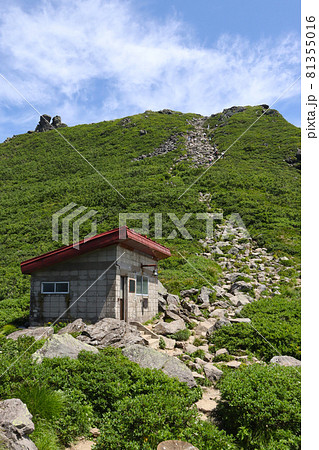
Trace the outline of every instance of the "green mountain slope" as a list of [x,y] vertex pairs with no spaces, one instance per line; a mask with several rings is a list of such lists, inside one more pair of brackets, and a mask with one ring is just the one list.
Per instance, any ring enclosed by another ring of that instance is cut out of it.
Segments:
[[[200,276],[185,269],[185,262],[177,252],[181,252],[213,282],[218,276],[218,265],[213,261],[208,263],[195,254],[200,251],[198,241],[205,233],[205,221],[195,219],[195,213],[222,211],[225,217],[232,213],[239,213],[254,240],[272,252],[288,254],[297,261],[300,254],[300,174],[295,156],[300,143],[300,130],[287,122],[277,111],[270,110],[264,115],[262,106],[244,108],[240,113],[231,109],[205,119],[198,115],[173,112],[154,112],[150,111],[124,119],[66,128],[46,132],[20,135],[0,145],[1,213],[0,245],[1,259],[0,325],[27,316],[29,277],[21,275],[19,265],[21,261],[62,245],[51,240],[51,219],[53,214],[71,202],[97,210],[98,232],[117,227],[119,212],[142,212],[150,214],[151,231],[149,237],[153,237],[154,213],[163,213],[163,242],[173,250],[174,256],[169,266],[161,272],[162,279],[183,274],[186,285],[200,284]],[[192,160],[185,159],[177,164],[173,161],[187,153],[187,134],[195,130],[193,118],[202,120],[202,128],[206,133],[210,143],[217,146],[219,153],[227,150],[225,157],[212,166],[196,183],[191,185],[207,168],[206,164],[195,168]],[[180,235],[175,240],[164,240],[175,227],[167,216],[167,212],[174,213],[180,218],[186,213],[193,213],[186,226],[194,240],[185,240]],[[173,144],[167,153],[135,160],[143,155],[151,154],[173,136]],[[212,195],[209,202],[199,202],[200,193]],[[83,236],[91,229],[88,222],[81,230]],[[133,221],[127,225],[138,228],[141,224]],[[99,175],[92,167],[93,165],[103,176]]]

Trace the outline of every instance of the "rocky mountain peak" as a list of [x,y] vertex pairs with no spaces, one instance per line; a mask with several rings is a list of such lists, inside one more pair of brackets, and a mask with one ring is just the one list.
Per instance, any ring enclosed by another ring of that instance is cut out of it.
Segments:
[[51,122],[51,116],[47,114],[40,115],[40,119],[38,124],[35,129],[35,132],[43,132],[54,129],[58,128],[67,127],[67,125],[61,121],[61,117],[57,115],[53,117]]

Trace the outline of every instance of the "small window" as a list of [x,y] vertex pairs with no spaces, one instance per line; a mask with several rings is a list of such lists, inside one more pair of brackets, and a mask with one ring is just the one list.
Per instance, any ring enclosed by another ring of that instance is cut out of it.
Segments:
[[69,293],[69,282],[42,282],[41,289],[41,293],[48,294],[64,294]]
[[140,295],[148,295],[148,277],[142,276],[137,276],[136,279],[136,293]]
[[135,293],[135,281],[134,279],[130,279],[129,282],[129,293]]

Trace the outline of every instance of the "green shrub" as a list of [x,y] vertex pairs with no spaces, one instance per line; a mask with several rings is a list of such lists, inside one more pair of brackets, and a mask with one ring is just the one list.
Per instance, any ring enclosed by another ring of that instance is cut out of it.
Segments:
[[[284,443],[289,441],[291,445],[285,448],[298,449],[300,445],[300,372],[294,367],[285,367],[273,365],[266,366],[256,364],[233,371],[228,371],[218,384],[221,394],[221,399],[217,407],[215,415],[220,425],[229,433],[235,435],[239,442],[247,449],[284,448]],[[275,446],[269,448],[268,443]]]
[[88,401],[85,395],[80,390],[74,389],[69,389],[63,392],[65,400],[65,406],[62,414],[57,417],[54,424],[55,429],[60,441],[65,445],[70,443],[77,437],[88,434],[93,422],[94,413],[92,405]]
[[235,353],[239,350],[245,350],[254,353],[257,357],[262,358],[268,361],[274,356],[278,354],[290,355],[300,360],[301,343],[300,328],[300,300],[297,298],[284,298],[278,295],[272,298],[263,298],[244,307],[241,312],[242,316],[251,318],[251,325],[243,323],[235,324],[231,326],[223,327],[210,336],[210,342],[215,344],[217,348],[227,347],[230,353]]
[[160,349],[164,349],[166,348],[166,344],[164,339],[162,338],[164,337],[160,337],[159,342],[159,347]]
[[206,341],[202,339],[198,338],[195,338],[193,344],[193,345],[198,347],[206,343]]
[[181,330],[173,334],[168,336],[169,337],[178,341],[187,341],[189,338],[191,334],[190,330],[186,328],[183,330]]
[[213,360],[215,362],[227,362],[233,360],[234,358],[230,355],[226,353],[222,354],[221,354],[214,357]]
[[196,350],[193,354],[192,352],[192,359],[198,358],[203,359],[205,358],[205,351],[201,349]]
[[197,419],[198,412],[190,407],[190,403],[184,399],[174,394],[168,397],[163,394],[139,395],[133,399],[128,398],[118,402],[114,405],[114,411],[107,414],[103,417],[103,423],[100,436],[97,441],[96,450],[134,449],[139,450],[154,450],[161,441],[172,439],[181,439],[186,440],[196,446],[201,450],[217,450],[236,449],[231,438],[211,424],[205,424]]

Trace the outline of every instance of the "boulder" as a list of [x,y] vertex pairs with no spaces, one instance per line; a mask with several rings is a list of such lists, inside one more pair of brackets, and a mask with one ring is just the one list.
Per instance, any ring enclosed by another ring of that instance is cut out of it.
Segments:
[[221,287],[217,285],[214,285],[212,289],[215,291],[216,295],[216,297],[223,297],[226,291]]
[[193,345],[194,344],[187,343],[183,346],[185,353],[191,354],[195,353],[198,349],[199,348]]
[[166,300],[165,299],[162,295],[159,294],[158,297],[158,307],[160,312],[165,312],[167,304]]
[[210,313],[210,317],[217,318],[225,318],[225,315],[229,312],[225,309],[220,309],[218,308],[214,310]]
[[52,117],[46,114],[44,114],[40,116],[40,119],[38,124],[35,129],[36,132],[44,132],[52,129],[53,128],[51,124],[50,125],[51,118]]
[[55,128],[67,127],[68,126],[64,123],[62,123],[61,118],[61,117],[57,115],[53,117],[52,121],[51,125]]
[[164,336],[161,338],[164,340],[165,344],[165,349],[168,350],[173,350],[175,347],[175,343],[177,342],[173,339],[168,338]]
[[166,300],[168,305],[172,304],[174,305],[178,305],[179,303],[179,299],[178,295],[169,294],[168,292]]
[[84,329],[86,325],[80,317],[79,319],[77,319],[71,323],[60,329],[58,332],[59,335],[69,333],[67,334],[82,332]]
[[239,292],[249,292],[253,287],[251,283],[248,283],[244,281],[237,281],[231,285],[230,293],[235,294]]
[[165,318],[172,319],[175,321],[180,320],[180,316],[174,312],[170,310],[166,310],[165,313]]
[[211,363],[209,363],[204,366],[204,371],[207,378],[211,381],[216,381],[220,379],[223,374],[222,370],[221,370],[216,367]]
[[14,398],[6,400],[0,402],[0,448],[11,450],[37,450],[37,448],[33,442],[27,436],[34,431],[34,425],[32,421],[32,416],[24,403],[19,399]]
[[187,301],[185,298],[182,303],[182,307],[191,314],[196,316],[201,315],[201,312],[199,308],[195,303],[191,301]]
[[140,366],[144,368],[157,369],[162,371],[170,377],[176,377],[182,382],[186,382],[189,387],[195,387],[196,383],[190,369],[182,362],[178,358],[167,355],[151,348],[138,345],[132,345],[122,350],[123,354],[130,360],[137,363]]
[[240,367],[241,363],[240,361],[232,360],[234,361],[230,361],[225,364],[228,367],[236,369]]
[[99,348],[104,348],[108,346],[116,347],[120,348],[134,344],[146,345],[146,341],[142,337],[136,327],[118,319],[109,318],[105,318],[94,324],[90,325],[86,325],[81,335],[76,338],[81,341]]
[[98,349],[92,346],[85,343],[79,341],[69,334],[65,334],[61,335],[56,334],[49,338],[44,344],[42,348],[37,350],[33,355],[33,359],[40,364],[44,358],[67,357],[73,359],[77,358],[80,351],[87,351],[95,353],[98,353]]
[[252,298],[242,293],[238,293],[235,295],[233,295],[229,297],[230,302],[235,306],[244,306],[247,304],[251,303],[253,300]]
[[271,363],[283,366],[301,366],[301,361],[291,356],[287,356],[286,355],[282,356],[275,356],[270,360],[270,364]]
[[182,297],[191,297],[197,294],[198,293],[198,289],[194,288],[189,289],[180,291],[181,298]]
[[182,319],[178,319],[180,320],[175,320],[171,322],[167,323],[168,322],[159,322],[153,329],[154,332],[158,334],[166,335],[173,334],[186,328],[185,323]]
[[24,336],[30,336],[35,338],[35,340],[45,339],[53,335],[54,331],[53,327],[31,327],[33,328],[28,328],[15,331],[7,336],[8,340],[9,339],[17,340],[19,337]]
[[215,356],[219,356],[225,354],[229,354],[228,350],[226,348],[222,348],[218,350],[217,350],[215,354]]
[[209,305],[209,297],[213,292],[213,290],[208,288],[205,286],[203,286],[197,300],[201,304]]
[[167,294],[168,292],[167,290],[159,280],[158,281],[158,293],[163,296]]
[[194,330],[196,336],[199,336],[206,337],[206,334],[209,329],[213,327],[216,322],[216,319],[212,318],[214,319],[209,319],[200,323]]

